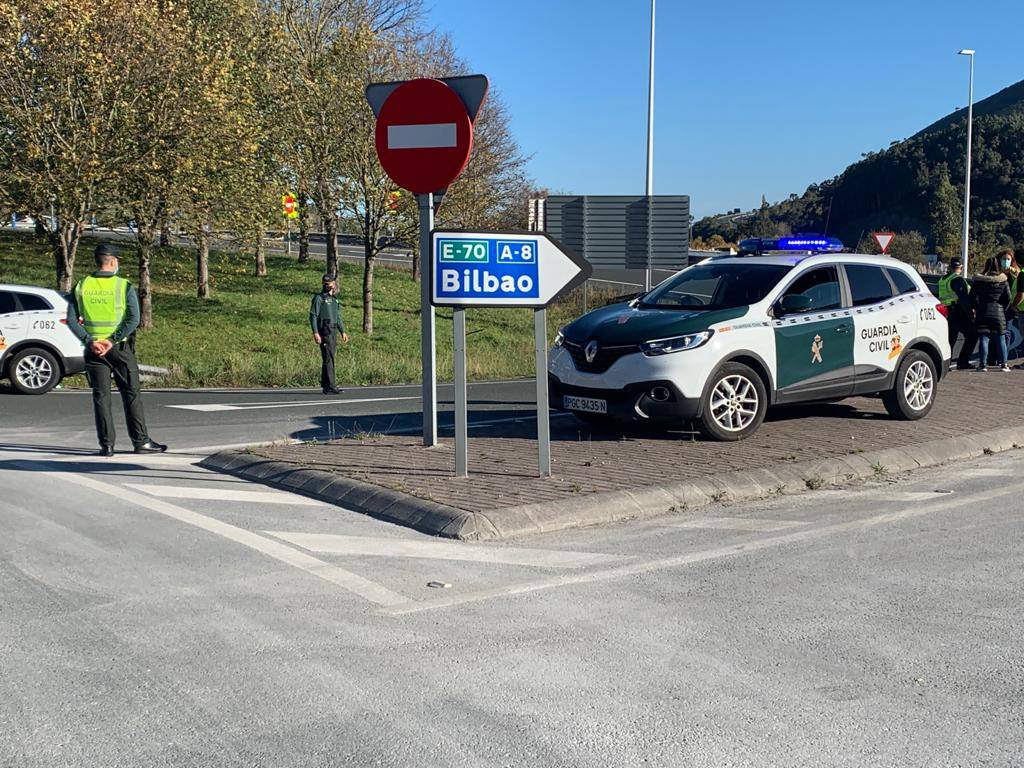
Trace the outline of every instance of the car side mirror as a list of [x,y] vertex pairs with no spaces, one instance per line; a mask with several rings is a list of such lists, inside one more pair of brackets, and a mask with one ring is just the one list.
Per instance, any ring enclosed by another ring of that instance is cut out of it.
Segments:
[[813,302],[811,298],[805,295],[798,294],[788,295],[783,297],[778,304],[779,309],[782,315],[795,314],[806,312],[812,308]]

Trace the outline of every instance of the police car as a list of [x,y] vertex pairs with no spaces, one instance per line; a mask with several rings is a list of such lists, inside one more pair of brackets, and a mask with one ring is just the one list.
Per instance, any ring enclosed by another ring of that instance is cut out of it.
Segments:
[[28,286],[0,284],[0,378],[7,378],[18,391],[27,394],[43,394],[57,385],[63,377],[84,371],[83,346],[66,325],[67,300],[55,290]]
[[931,411],[950,357],[945,307],[938,303],[914,269],[890,257],[832,252],[843,246],[827,243],[827,252],[798,252],[789,248],[809,248],[805,240],[773,242],[776,252],[754,248],[753,253],[710,259],[684,269],[643,296],[590,312],[559,331],[550,359],[549,379],[553,401],[588,422],[610,421],[674,425],[696,420],[707,437],[725,441],[746,438],[758,429],[769,406],[816,401],[834,401],[856,395],[880,395],[889,414],[898,419],[919,420]]

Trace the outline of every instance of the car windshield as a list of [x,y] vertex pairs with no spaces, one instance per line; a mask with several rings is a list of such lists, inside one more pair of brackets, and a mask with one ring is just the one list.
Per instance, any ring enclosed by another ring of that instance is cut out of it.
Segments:
[[793,267],[786,265],[766,264],[720,263],[713,262],[687,268],[640,298],[640,307],[650,308],[701,310],[714,310],[747,306],[761,301]]

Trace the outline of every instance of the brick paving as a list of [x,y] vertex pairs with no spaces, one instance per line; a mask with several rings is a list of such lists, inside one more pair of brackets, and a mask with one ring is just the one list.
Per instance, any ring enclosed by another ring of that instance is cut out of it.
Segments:
[[714,443],[692,433],[650,434],[618,434],[593,431],[565,415],[552,417],[552,454],[554,478],[538,478],[535,428],[532,423],[506,424],[471,430],[469,446],[470,478],[454,478],[453,442],[446,438],[438,448],[425,449],[416,437],[383,435],[308,445],[278,446],[256,449],[257,454],[303,467],[338,472],[363,481],[468,511],[476,512],[606,492],[688,480],[732,470],[750,469],[892,448],[1024,424],[1024,371],[952,374],[941,382],[936,407],[923,421],[905,422],[889,419],[879,399],[855,398],[840,403],[789,407],[772,411],[756,435],[740,443]]

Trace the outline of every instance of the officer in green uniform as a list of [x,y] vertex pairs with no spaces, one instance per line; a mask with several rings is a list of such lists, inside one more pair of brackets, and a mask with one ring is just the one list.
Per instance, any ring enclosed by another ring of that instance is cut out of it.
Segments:
[[977,342],[977,338],[970,298],[970,287],[963,275],[963,267],[961,258],[954,257],[949,262],[947,274],[938,281],[938,296],[941,303],[947,307],[948,335],[951,350],[953,349],[958,338],[962,333],[964,340],[954,370],[966,370],[974,368],[970,363],[970,356]]
[[309,316],[314,341],[319,345],[322,359],[321,378],[321,386],[324,394],[338,394],[342,391],[336,387],[335,374],[335,358],[338,332],[344,344],[350,340],[341,321],[340,304],[337,298],[338,286],[334,275],[324,274],[322,284],[322,291],[313,296]]
[[112,456],[114,452],[115,432],[111,409],[111,375],[122,397],[128,431],[136,453],[157,453],[166,451],[168,447],[149,439],[141,401],[139,370],[134,354],[133,335],[141,319],[137,292],[126,279],[118,276],[118,259],[116,251],[108,244],[100,244],[95,251],[96,272],[78,282],[70,299],[66,318],[68,327],[85,346],[86,375],[92,390],[96,427],[101,456]]

